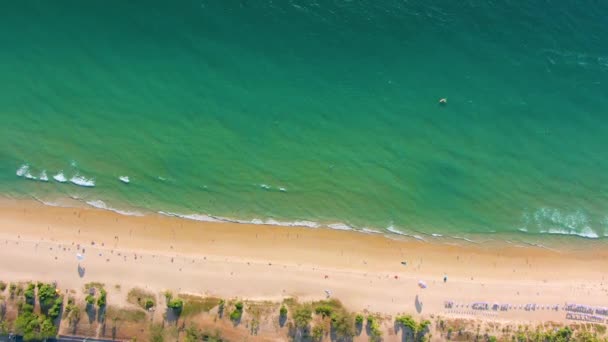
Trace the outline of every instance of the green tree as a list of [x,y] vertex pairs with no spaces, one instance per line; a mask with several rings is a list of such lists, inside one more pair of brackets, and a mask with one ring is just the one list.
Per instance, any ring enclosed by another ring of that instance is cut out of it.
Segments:
[[322,341],[325,332],[322,326],[314,326],[312,330],[312,340],[317,342]]
[[308,307],[306,305],[295,310],[293,317],[295,325],[298,328],[303,329],[307,328],[309,324],[312,319],[312,310]]
[[315,308],[315,313],[318,314],[322,315],[322,318],[328,317],[332,315],[333,309],[331,306],[324,304],[320,305]]
[[201,337],[198,329],[194,324],[190,324],[188,328],[186,328],[185,333],[184,342],[194,342],[199,341]]
[[280,316],[282,317],[286,317],[288,312],[288,311],[285,305],[282,305],[280,309]]
[[375,342],[381,341],[382,337],[382,331],[381,331],[379,323],[377,319],[370,315],[370,316],[367,317],[367,323],[369,331],[369,335],[370,341]]
[[354,326],[354,320],[350,314],[344,313],[334,313],[331,317],[331,325],[334,332],[338,340],[348,340],[352,339],[355,335]]

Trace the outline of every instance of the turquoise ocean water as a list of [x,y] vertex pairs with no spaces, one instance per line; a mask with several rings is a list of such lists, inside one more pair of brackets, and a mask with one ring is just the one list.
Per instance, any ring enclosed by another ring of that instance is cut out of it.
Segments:
[[[608,235],[608,5],[605,1],[406,1],[402,0],[350,1],[251,0],[145,1],[41,1],[27,0],[0,4],[0,193],[15,197],[32,197],[49,202],[69,196],[93,205],[132,211],[159,211],[208,220],[205,215],[243,221],[314,225],[406,233],[432,240],[431,235],[466,236],[506,233],[524,240],[562,234],[602,239]],[[448,98],[445,106],[438,105],[439,98]],[[49,181],[39,181],[44,170]],[[118,179],[128,175],[129,184]]]

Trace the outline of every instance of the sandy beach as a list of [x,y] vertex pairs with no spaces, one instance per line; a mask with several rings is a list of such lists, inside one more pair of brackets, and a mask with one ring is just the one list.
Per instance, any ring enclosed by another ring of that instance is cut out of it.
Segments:
[[[523,322],[566,321],[565,312],[546,309],[478,312],[464,305],[480,302],[505,304],[549,306],[575,303],[608,307],[608,251],[596,247],[575,251],[556,251],[534,247],[454,245],[390,239],[383,236],[338,230],[201,222],[157,215],[125,216],[97,209],[46,206],[34,201],[2,199],[0,203],[0,267],[4,281],[56,281],[62,287],[79,288],[92,280],[128,288],[137,286],[156,291],[170,289],[174,291],[240,298],[277,300],[288,296],[310,301],[325,298],[327,289],[353,311],[379,312],[385,314],[407,313],[424,316],[437,315]],[[79,273],[76,253],[84,254],[84,272]],[[445,309],[445,301],[464,304],[462,308]],[[417,286],[420,279],[427,284],[426,290]]]

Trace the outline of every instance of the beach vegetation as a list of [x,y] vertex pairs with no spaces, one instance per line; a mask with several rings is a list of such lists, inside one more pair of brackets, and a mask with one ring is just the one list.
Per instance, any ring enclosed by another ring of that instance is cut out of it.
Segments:
[[158,324],[153,324],[150,328],[150,341],[153,342],[164,342],[164,329],[162,325]]
[[368,334],[370,341],[375,342],[381,341],[382,339],[382,332],[378,319],[373,316],[369,315],[367,318],[367,326]]
[[364,320],[364,319],[363,315],[359,314],[358,313],[355,317],[355,323],[358,325],[362,325]]
[[61,310],[61,309],[63,302],[63,297],[59,296],[54,299],[52,306],[48,309],[47,315],[53,320],[59,317]]
[[41,308],[46,309],[50,308],[54,303],[55,299],[59,297],[56,290],[55,286],[50,284],[46,284],[38,283],[38,296]]
[[130,322],[135,323],[140,323],[146,321],[146,313],[139,309],[133,308],[119,308],[114,306],[108,305],[105,314],[107,319],[114,321]]
[[25,303],[21,306],[21,310],[14,324],[14,328],[16,333],[23,336],[23,341],[32,341],[43,340],[55,337],[57,333],[57,328],[50,319],[43,315],[39,315],[33,312],[33,306],[29,304]]
[[204,331],[200,334],[202,341],[209,342],[222,342],[227,341],[222,338],[220,333],[218,329],[216,331],[212,333],[207,331]]
[[322,317],[323,318],[331,316],[331,315],[333,312],[333,308],[330,306],[326,304],[322,304],[315,307],[315,314],[321,315]]
[[28,304],[34,305],[35,301],[35,284],[31,283],[29,283],[24,293],[25,299]]
[[167,303],[168,303],[172,300],[173,296],[172,292],[168,291],[167,290],[164,294],[166,302]]
[[139,288],[133,288],[128,292],[127,297],[128,302],[139,306],[144,309],[147,310],[155,306],[155,302],[156,296],[152,293]]
[[225,300],[221,298],[218,304],[218,314],[220,317],[220,319],[223,315],[225,306]]
[[182,299],[176,298],[175,299],[171,299],[167,304],[167,306],[173,310],[175,312],[181,312],[182,308],[183,310],[184,303]]
[[335,336],[337,340],[348,340],[352,339],[355,335],[354,326],[354,320],[351,314],[344,312],[336,312],[331,315],[331,324],[332,332]]
[[300,329],[304,329],[308,327],[312,319],[312,311],[310,307],[308,306],[301,306],[294,311],[293,316],[294,323],[296,327]]
[[79,307],[69,300],[68,299],[68,303],[65,308],[64,312],[64,316],[72,327],[75,324],[80,320],[81,316],[81,312]]
[[280,313],[280,317],[283,317],[281,318],[287,317],[287,315],[288,311],[286,306],[284,305],[283,304],[280,308],[279,313]]
[[419,323],[414,320],[410,315],[405,315],[403,316],[397,316],[395,320],[396,325],[403,329],[403,333],[411,336],[414,341],[422,341],[426,339],[425,335],[428,331],[428,328],[431,322],[427,320],[420,321]]
[[230,314],[230,319],[234,322],[238,322],[241,320],[244,306],[243,307],[243,303],[240,301],[239,301],[235,303],[235,308]]
[[87,304],[90,305],[94,305],[95,303],[95,297],[93,295],[89,294],[88,294],[85,299]]
[[218,305],[220,301],[220,299],[216,297],[206,297],[187,294],[180,294],[179,297],[184,301],[184,305],[182,313],[183,316],[191,316],[210,311]]
[[4,292],[5,291],[7,287],[7,283],[3,282],[5,281],[0,281],[0,292]]
[[86,292],[91,291],[91,289],[96,289],[100,290],[104,288],[104,284],[99,282],[89,282],[84,285],[85,291]]
[[201,339],[200,332],[199,330],[194,324],[190,324],[185,330],[184,342],[193,342],[200,341]]
[[107,294],[107,293],[105,289],[101,288],[99,297],[97,300],[97,304],[99,308],[101,308],[105,307],[107,303],[107,298],[106,300]]
[[318,342],[322,341],[323,338],[325,334],[325,331],[323,327],[323,326],[318,325],[320,326],[314,326],[312,330],[311,336],[312,340]]
[[14,297],[17,291],[17,285],[15,283],[11,283],[9,286],[9,293],[11,298],[15,298]]

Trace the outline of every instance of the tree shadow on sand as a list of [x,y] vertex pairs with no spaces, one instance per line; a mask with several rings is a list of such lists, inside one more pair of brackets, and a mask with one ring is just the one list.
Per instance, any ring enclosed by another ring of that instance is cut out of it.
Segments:
[[416,295],[415,300],[415,305],[417,313],[421,314],[420,313],[422,312],[422,308],[423,304],[422,303],[419,299],[418,295]]
[[97,314],[97,310],[95,309],[94,305],[87,303],[86,307],[86,311],[89,321],[90,324],[92,324],[95,320]]
[[287,321],[287,315],[280,315],[279,317],[279,321],[280,327],[284,327]]
[[78,268],[78,273],[80,278],[83,278],[85,274],[86,269],[82,266],[79,263]]

